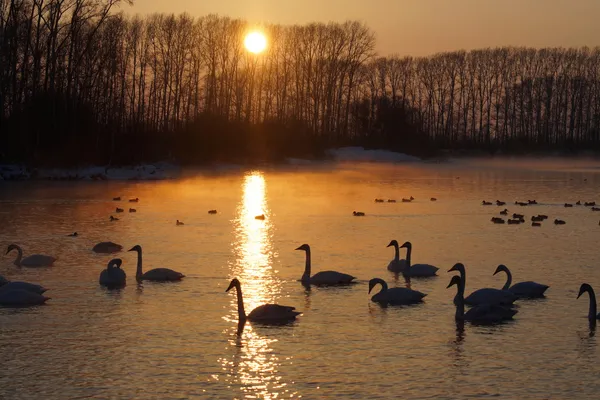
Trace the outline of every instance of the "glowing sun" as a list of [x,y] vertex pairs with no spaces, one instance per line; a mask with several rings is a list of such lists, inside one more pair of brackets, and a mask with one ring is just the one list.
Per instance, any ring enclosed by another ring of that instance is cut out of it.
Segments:
[[253,53],[257,54],[262,52],[266,49],[267,45],[267,40],[264,34],[260,32],[252,32],[247,34],[244,41],[244,44],[247,50]]

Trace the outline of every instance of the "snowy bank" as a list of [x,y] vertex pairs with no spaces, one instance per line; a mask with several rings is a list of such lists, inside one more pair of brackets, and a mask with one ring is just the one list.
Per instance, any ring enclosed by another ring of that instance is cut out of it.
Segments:
[[422,161],[420,158],[401,153],[384,150],[366,150],[362,147],[344,147],[342,148],[327,150],[327,154],[339,162],[383,162],[387,163],[410,162],[417,162]]
[[160,180],[177,178],[180,174],[180,168],[172,164],[166,163],[157,163],[152,164],[124,167],[116,167],[96,166],[74,169],[41,169],[30,168],[20,165],[0,165],[0,180],[27,180],[31,179],[48,180],[85,180],[89,181],[94,180]]

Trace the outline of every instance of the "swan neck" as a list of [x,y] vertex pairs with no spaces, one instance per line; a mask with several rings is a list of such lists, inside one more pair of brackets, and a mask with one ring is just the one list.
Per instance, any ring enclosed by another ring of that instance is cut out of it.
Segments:
[[400,253],[398,244],[395,244],[394,247],[395,251],[395,255],[394,259],[395,261],[399,261],[400,258],[399,253]]
[[310,280],[311,268],[311,253],[309,248],[307,251],[306,249],[305,269],[301,280],[304,282]]
[[16,246],[16,249],[18,253],[17,257],[14,262],[15,265],[17,266],[21,266],[21,263],[23,255],[23,252],[21,248],[22,247]]
[[464,319],[464,285],[461,278],[461,282],[457,285],[457,294],[455,298],[456,308],[455,319],[460,320]]
[[244,306],[242,290],[241,291],[241,286],[237,283],[236,287],[238,310],[239,321],[245,321],[246,319],[246,315]]
[[406,267],[408,269],[409,269],[411,265],[411,260],[412,246],[408,246],[407,249],[407,255],[406,262],[407,260]]
[[593,320],[595,321],[597,316],[597,306],[595,292],[591,288],[588,290],[590,303],[589,306],[589,311],[588,318],[590,321]]
[[504,271],[506,272],[507,278],[506,282],[503,288],[503,290],[507,290],[510,288],[512,281],[512,275],[510,271],[511,270],[505,269]]
[[138,253],[137,261],[137,264],[136,277],[140,278],[143,274],[142,269],[142,251],[140,250],[136,252]]

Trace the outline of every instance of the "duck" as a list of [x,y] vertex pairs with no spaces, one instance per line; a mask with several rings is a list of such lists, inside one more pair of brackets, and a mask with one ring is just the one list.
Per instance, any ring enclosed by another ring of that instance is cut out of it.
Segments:
[[139,202],[139,198],[131,198],[133,199],[129,199],[129,202]]
[[504,209],[504,210],[499,213],[502,215],[508,215],[508,209]]
[[513,218],[514,219],[524,219],[524,215],[515,213],[514,212],[512,216]]
[[369,281],[369,294],[375,286],[379,284],[382,286],[382,289],[371,297],[371,300],[382,305],[406,305],[420,303],[427,294],[407,288],[397,287],[389,289],[387,283],[382,279],[378,278],[374,278]]
[[581,205],[581,201],[577,201],[576,204],[577,205]]
[[144,273],[142,271],[142,249],[140,245],[136,245],[127,251],[133,251],[137,252],[137,262],[136,279],[139,281],[147,280],[149,281],[166,282],[179,281],[186,276],[181,273],[168,268],[158,268],[150,270]]
[[43,304],[51,298],[45,296],[28,290],[16,288],[8,288],[10,289],[0,290],[0,305],[6,307],[21,307],[39,305]]
[[538,215],[539,216],[532,216],[531,219],[532,222],[540,222],[544,220],[544,218]]
[[534,227],[541,227],[541,223],[539,222],[532,222],[531,226]]
[[597,313],[597,305],[596,300],[595,293],[592,287],[588,283],[583,283],[580,287],[579,293],[576,299],[579,299],[586,291],[589,295],[589,307],[588,318],[590,322],[594,322],[600,318],[600,313]]
[[118,258],[109,261],[106,268],[100,273],[99,282],[100,285],[112,288],[122,287],[126,285],[126,273],[120,269],[122,262],[122,260]]
[[[465,304],[474,306],[486,304],[495,305],[503,305],[510,306],[518,297],[509,291],[492,288],[483,288],[475,291],[465,298],[464,299]],[[456,263],[448,272],[457,271],[460,273],[460,278],[462,281],[463,292],[466,285],[466,270],[464,264],[460,263]],[[457,304],[458,298],[455,298],[455,304]]]
[[494,203],[486,201],[484,201],[486,200],[482,201],[482,205],[485,206],[491,205]]
[[505,265],[501,264],[497,268],[493,275],[495,275],[501,272],[505,272],[507,276],[507,279],[502,289],[502,290],[511,292],[515,295],[520,298],[539,298],[544,297],[544,293],[550,287],[547,285],[541,284],[531,281],[520,282],[515,284],[511,286],[512,280],[512,276],[511,272]]
[[12,244],[8,246],[6,253],[7,255],[13,250],[17,250],[18,252],[17,258],[15,259],[14,264],[19,267],[44,267],[53,266],[54,262],[58,259],[55,257],[46,255],[36,254],[23,258],[23,252],[20,246]]
[[591,210],[594,211],[600,211],[600,208],[598,207],[591,207]]
[[42,295],[41,294],[45,293],[48,289],[40,285],[35,284],[27,282],[17,281],[9,281],[4,278],[0,276],[0,291],[7,290],[12,290],[17,289],[21,290],[25,290]]
[[387,202],[390,203],[396,203],[396,200],[394,199],[388,199]]
[[497,217],[492,217],[491,219],[491,223],[492,222],[496,224],[504,224],[505,222],[505,220],[501,218]]
[[530,200],[526,201],[529,203],[527,204],[533,205],[537,205],[538,203],[535,199],[534,200]]
[[217,214],[217,210],[213,209],[214,210],[210,210],[209,209],[208,214]]
[[394,258],[388,265],[387,269],[392,272],[399,273],[403,271],[406,267],[407,261],[399,258],[399,245],[396,240],[392,240],[386,247],[390,247],[393,246],[395,250],[395,254]]
[[382,199],[376,198],[375,201],[377,203],[383,203],[384,201],[384,199]]
[[286,322],[295,320],[297,316],[302,312],[296,311],[295,307],[275,304],[264,304],[253,309],[250,313],[246,315],[244,305],[240,281],[236,278],[233,278],[225,292],[228,292],[235,287],[237,293],[238,313],[239,320],[242,324],[247,320],[252,322],[265,323],[265,324]]
[[111,215],[110,218],[111,223],[113,221],[119,221],[119,218],[117,218]]
[[496,200],[496,205],[498,206],[502,206],[506,205],[506,202],[498,200]]
[[402,198],[402,200],[400,201],[407,203],[411,202],[415,199],[414,198],[413,199],[411,195],[411,198]]
[[521,222],[521,220],[519,219],[510,219],[506,222],[508,222],[508,224],[520,224]]
[[78,233],[77,232],[73,232],[73,233],[66,235],[69,237],[77,237],[78,235]]
[[258,220],[265,220],[265,216],[266,215],[263,214],[255,216],[255,219]]
[[106,242],[101,242],[96,244],[92,249],[93,252],[98,253],[106,254],[115,253],[120,251],[124,248],[122,246],[113,242],[108,241]]
[[121,197],[115,197],[114,196],[113,201],[121,201]]
[[176,220],[176,225],[179,226],[184,225],[184,223],[182,221]]
[[407,248],[406,264],[405,268],[402,272],[404,276],[412,278],[428,277],[432,277],[437,275],[439,268],[432,265],[426,264],[417,264],[411,265],[412,243],[407,241],[400,248]]
[[132,213],[138,212],[137,211],[137,210],[133,208],[129,208],[129,212]]
[[365,214],[366,213],[362,212],[353,211],[353,216],[365,216]]
[[300,280],[303,285],[344,285],[354,283],[355,277],[348,274],[342,273],[335,271],[321,271],[315,274],[311,278],[311,250],[309,244],[304,244],[295,249],[305,251],[306,257],[305,270]]
[[588,207],[595,206],[596,204],[596,202],[594,201],[590,202],[586,202],[585,201],[584,206]]
[[117,207],[115,211],[116,213],[120,213],[124,212],[124,209]]
[[565,203],[564,206],[566,208],[573,207],[573,204],[567,203]]
[[556,219],[554,221],[555,226],[556,225],[563,225],[567,223],[564,220]]
[[453,276],[447,288],[457,285],[457,293],[454,301],[456,308],[455,319],[458,321],[469,321],[475,323],[481,323],[485,324],[492,323],[496,323],[512,319],[517,312],[518,311],[495,304],[481,304],[473,307],[465,313],[464,310],[465,301],[464,296],[464,280],[459,276]]
[[431,196],[430,201],[434,202],[438,200],[436,199],[438,198],[432,197]]

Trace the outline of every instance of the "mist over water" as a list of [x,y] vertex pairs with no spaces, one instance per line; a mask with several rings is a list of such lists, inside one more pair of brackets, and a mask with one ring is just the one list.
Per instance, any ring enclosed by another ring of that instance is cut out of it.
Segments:
[[[564,208],[564,202],[598,201],[600,162],[590,159],[455,159],[442,163],[316,163],[259,169],[229,168],[188,172],[180,180],[153,182],[0,182],[0,251],[13,241],[23,246],[25,256],[36,253],[58,256],[55,268],[19,269],[12,265],[13,254],[0,257],[0,274],[10,279],[39,283],[50,288],[48,306],[23,309],[0,309],[1,359],[0,398],[137,398],[154,399],[189,398],[469,398],[596,398],[600,388],[596,331],[588,329],[588,298],[575,299],[581,282],[600,287],[598,236],[600,215],[585,207]],[[445,289],[452,275],[445,272],[457,261],[467,266],[467,294],[480,287],[502,287],[504,276],[491,276],[499,263],[510,267],[514,282],[531,280],[550,285],[546,299],[518,302],[516,320],[497,326],[457,326],[454,320],[453,289]],[[385,246],[393,239],[413,242],[413,263],[429,263],[440,267],[439,278],[411,281],[411,288],[428,294],[423,305],[383,308],[370,301],[367,280],[378,276],[393,287],[407,284],[385,269],[394,252]],[[126,289],[110,292],[98,286],[98,275],[112,256],[92,254],[92,245],[109,239],[128,248],[139,243],[144,249],[144,269],[170,267],[187,275],[180,284],[135,283],[136,253],[119,253],[129,280]],[[235,295],[224,291],[235,276],[241,281],[247,312],[267,302],[294,306],[303,313],[294,324],[272,327],[247,324],[241,336],[237,336],[237,306]],[[312,246],[313,272],[331,269],[357,276],[359,284],[342,288],[303,288],[298,281],[304,269],[304,253],[293,250],[304,242]],[[510,212],[551,217],[539,228],[523,225],[493,225],[489,219],[505,207],[481,206],[481,201],[505,200]],[[111,198],[140,198],[136,214],[122,213],[118,222],[108,222],[116,207],[130,207]],[[535,198],[540,205],[519,208],[512,203]],[[374,203],[374,198],[397,199],[398,203]],[[553,218],[566,220],[566,226],[554,226]],[[365,212],[366,217],[352,217],[353,210]],[[417,200],[407,204],[399,199],[412,196]],[[78,238],[65,236],[77,230]],[[265,213],[265,221],[253,218]],[[217,216],[206,213],[217,208]]]

